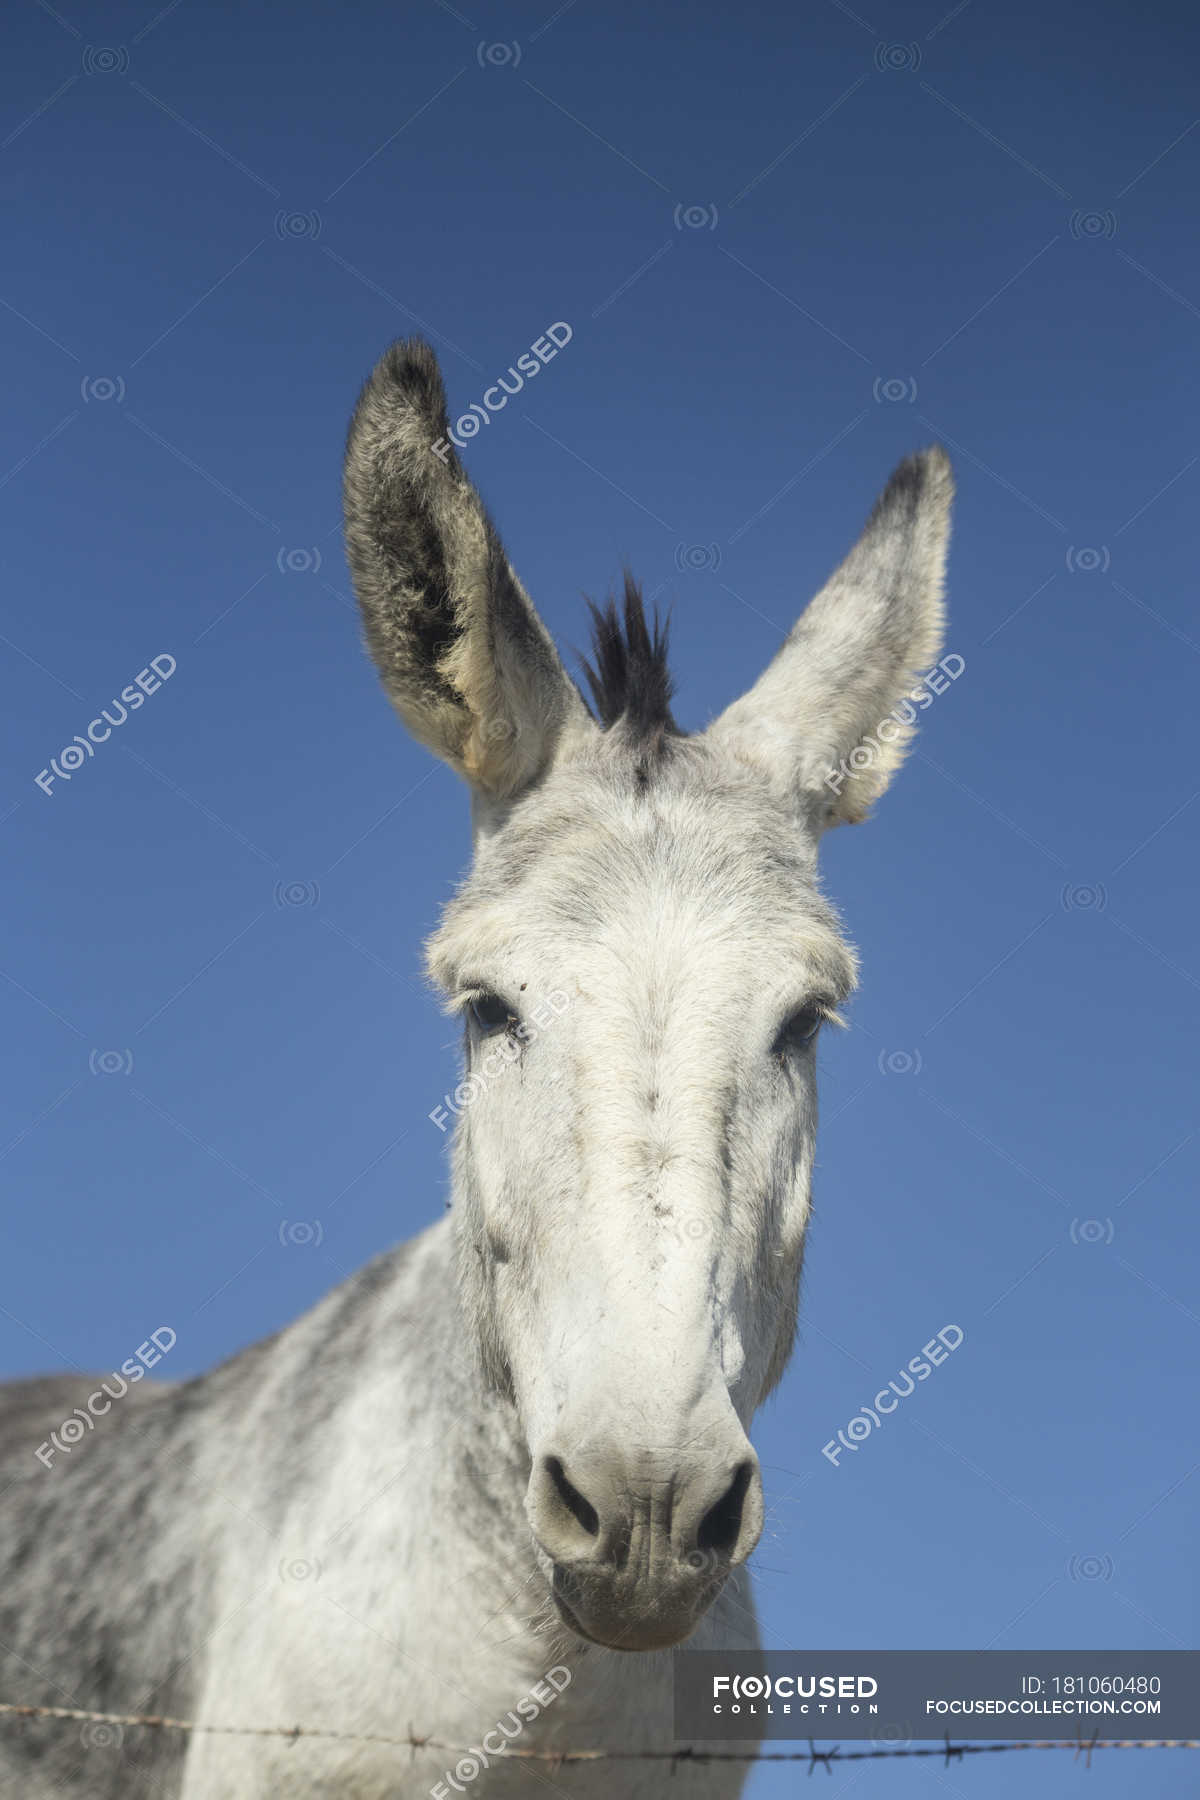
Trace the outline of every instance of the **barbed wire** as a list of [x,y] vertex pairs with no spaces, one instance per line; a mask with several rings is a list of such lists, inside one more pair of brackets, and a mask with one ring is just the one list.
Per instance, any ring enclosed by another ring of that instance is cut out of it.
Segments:
[[[1028,1751],[1071,1750],[1089,1766],[1093,1750],[1200,1749],[1200,1740],[1101,1740],[1097,1735],[1071,1740],[1025,1740],[989,1743],[952,1743],[947,1733],[942,1744],[902,1745],[845,1750],[838,1744],[828,1751],[818,1751],[812,1738],[804,1751],[699,1749],[689,1746],[666,1750],[589,1748],[549,1750],[511,1745],[502,1752],[504,1759],[543,1762],[557,1766],[574,1763],[604,1761],[635,1761],[711,1763],[807,1762],[810,1774],[820,1765],[832,1774],[832,1764],[907,1758],[942,1758],[944,1766],[968,1756]],[[408,1750],[413,1757],[419,1749],[431,1749],[458,1757],[475,1756],[475,1747],[450,1743],[431,1734],[364,1734],[311,1726],[241,1726],[212,1724],[160,1715],[126,1714],[56,1706],[0,1702],[0,1715],[22,1720],[42,1719],[203,1735],[273,1738],[295,1741],[303,1739],[377,1745]]]

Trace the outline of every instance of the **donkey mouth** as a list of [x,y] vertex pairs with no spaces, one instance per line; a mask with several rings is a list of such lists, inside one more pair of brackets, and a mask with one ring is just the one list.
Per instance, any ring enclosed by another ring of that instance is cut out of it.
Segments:
[[555,1605],[561,1619],[573,1633],[588,1642],[607,1648],[614,1646],[608,1645],[588,1631],[571,1607],[562,1597],[556,1587],[553,1592]]
[[632,1597],[613,1594],[589,1594],[585,1601],[571,1575],[556,1567],[552,1587],[554,1602],[563,1623],[581,1639],[605,1649],[630,1653],[643,1653],[674,1648],[691,1636],[715,1595],[717,1584],[708,1586],[702,1605],[683,1601],[675,1594],[643,1608],[629,1602]]

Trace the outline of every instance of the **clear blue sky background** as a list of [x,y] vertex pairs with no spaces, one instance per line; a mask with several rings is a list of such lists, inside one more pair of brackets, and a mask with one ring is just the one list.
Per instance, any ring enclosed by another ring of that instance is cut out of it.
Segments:
[[[826,875],[865,957],[852,1031],[822,1048],[824,1118],[800,1349],[760,1428],[772,1523],[755,1561],[772,1645],[1174,1648],[1194,1643],[1197,1310],[1196,555],[1198,333],[1196,31],[1185,7],[866,0],[805,6],[529,4],[291,5],[14,4],[6,16],[0,123],[8,253],[0,293],[7,698],[0,717],[8,923],[3,966],[4,1370],[114,1366],[161,1323],[179,1332],[169,1373],[193,1373],[286,1322],[376,1251],[439,1215],[446,1143],[426,1117],[454,1080],[456,1045],[420,978],[420,947],[469,852],[465,794],[398,729],[360,647],[338,533],[341,438],[358,384],[390,338],[420,328],[439,346],[455,410],[465,409],[554,320],[572,324],[572,344],[473,442],[468,459],[526,583],[565,649],[584,638],[581,590],[602,594],[626,559],[673,618],[682,723],[698,728],[751,681],[854,534],[895,459],[940,438],[959,474],[949,642],[967,671],[926,716],[921,748],[870,826],[827,842]],[[1166,1752],[1083,1765],[1036,1755],[841,1771],[826,1792],[1177,1796],[1195,1789],[1191,1759]],[[962,1328],[963,1347],[836,1471],[820,1449],[940,1327]],[[160,652],[179,669],[73,777],[43,794],[33,778]],[[760,1770],[752,1794],[792,1792],[794,1774]]]

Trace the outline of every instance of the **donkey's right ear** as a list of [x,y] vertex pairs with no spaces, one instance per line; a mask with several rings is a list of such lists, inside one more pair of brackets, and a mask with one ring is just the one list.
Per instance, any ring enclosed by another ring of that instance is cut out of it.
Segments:
[[565,726],[589,721],[583,700],[565,672],[550,637],[507,561],[502,545],[450,442],[445,393],[434,353],[421,339],[393,343],[368,379],[351,420],[344,473],[345,537],[368,646],[390,698],[411,731],[466,778],[480,797],[491,802],[512,798],[545,770]]

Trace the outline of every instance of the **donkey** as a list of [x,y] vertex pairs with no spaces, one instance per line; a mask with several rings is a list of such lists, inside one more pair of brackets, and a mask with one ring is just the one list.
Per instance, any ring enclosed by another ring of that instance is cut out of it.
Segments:
[[[367,381],[351,423],[345,473],[346,540],[369,648],[406,726],[466,779],[473,803],[474,865],[430,942],[429,969],[464,1028],[466,1065],[449,1216],[367,1267],[292,1326],[197,1380],[132,1387],[72,1455],[47,1469],[35,1450],[94,1386],[56,1377],[3,1389],[8,1451],[0,1602],[1,1700],[254,1727],[305,1724],[329,1737],[204,1735],[0,1716],[0,1771],[19,1797],[382,1800],[557,1793],[727,1800],[742,1790],[743,1765],[684,1761],[672,1777],[672,1646],[751,1648],[758,1642],[746,1564],[763,1524],[762,1482],[749,1425],[785,1369],[794,1335],[814,1150],[816,1038],[854,985],[856,961],[816,880],[817,844],[827,826],[861,819],[900,763],[915,714],[905,695],[939,653],[951,472],[936,448],[899,465],[854,547],[751,690],[697,736],[675,724],[663,631],[647,624],[636,587],[596,616],[589,706],[565,670],[452,449],[441,377],[427,345],[396,343]],[[512,1749],[658,1751],[661,1760],[554,1764],[505,1755]]]

